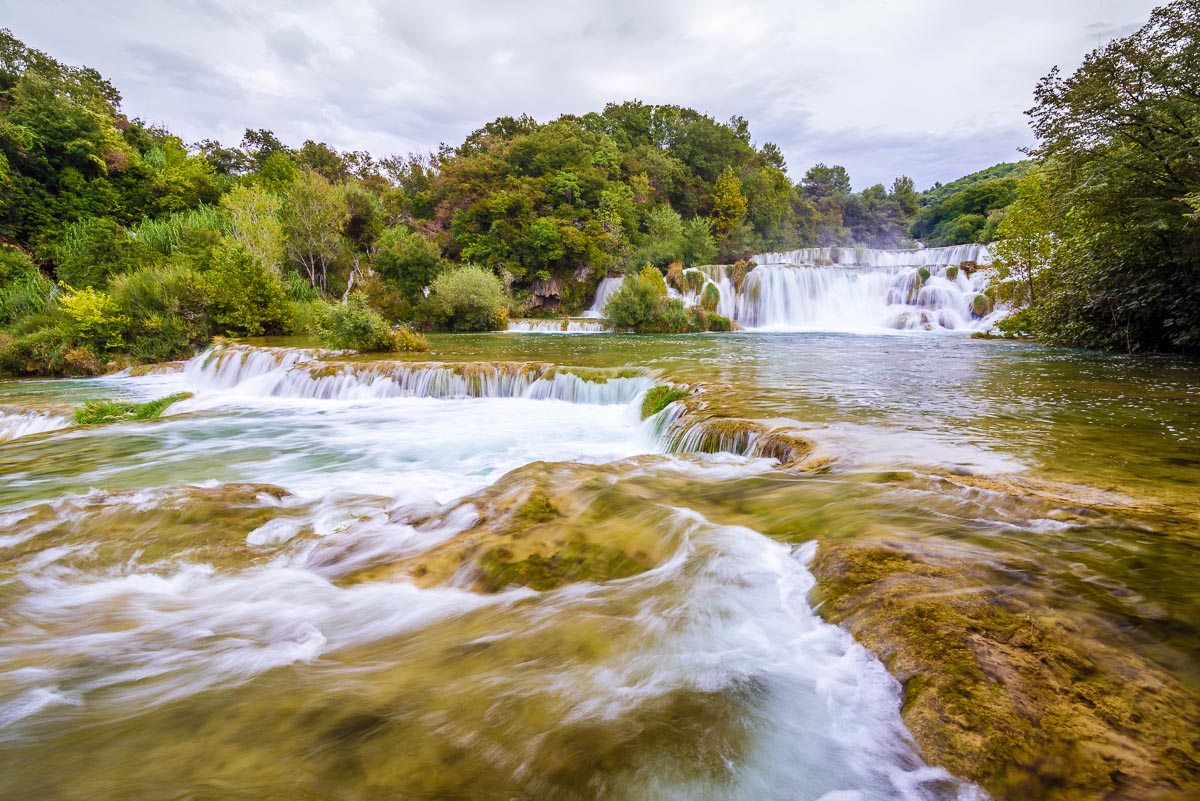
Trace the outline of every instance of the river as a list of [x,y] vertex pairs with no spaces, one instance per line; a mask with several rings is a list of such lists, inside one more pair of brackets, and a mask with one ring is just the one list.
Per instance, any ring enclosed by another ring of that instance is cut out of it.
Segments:
[[[1170,358],[1095,355],[945,333],[744,333],[672,337],[509,334],[431,336],[433,351],[398,362],[331,356],[287,340],[236,345],[164,371],[90,379],[0,382],[0,639],[0,796],[17,799],[397,798],[410,799],[798,799],[832,801],[983,798],[968,776],[972,755],[936,748],[903,694],[912,673],[868,635],[869,624],[820,589],[822,556],[861,543],[988,569],[969,589],[1012,596],[1038,621],[1053,613],[1078,653],[1098,642],[1129,657],[1186,729],[1200,697],[1197,524],[1200,520],[1200,363]],[[195,393],[156,420],[89,427],[69,426],[70,408],[88,398],[154,399],[180,390]],[[646,421],[638,413],[645,391],[668,381],[695,394]],[[793,460],[762,447],[769,433],[800,444]],[[1141,722],[1122,730],[1148,753],[1169,753],[1170,744],[1138,740]],[[1118,675],[1130,665],[1098,656],[1092,673]]]

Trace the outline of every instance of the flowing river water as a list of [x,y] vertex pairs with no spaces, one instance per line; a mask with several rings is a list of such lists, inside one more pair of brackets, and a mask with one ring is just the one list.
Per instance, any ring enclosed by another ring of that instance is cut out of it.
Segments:
[[[900,682],[914,678],[872,640],[869,623],[832,615],[821,589],[823,556],[865,542],[940,564],[983,566],[968,589],[1022,602],[1029,620],[1053,613],[1082,652],[1095,641],[1096,675],[1137,673],[1170,707],[1158,727],[1196,715],[1199,606],[1196,526],[1200,518],[1200,364],[1166,358],[1103,356],[945,334],[744,334],[681,336],[433,335],[433,352],[397,362],[332,355],[282,342],[236,345],[148,375],[0,384],[0,797],[18,799],[797,799],[831,801],[982,799],[964,764],[914,740]],[[181,391],[195,393],[156,420],[87,427],[69,426],[70,409],[89,397],[151,399]],[[666,382],[695,393],[645,421],[638,411],[647,388]]]

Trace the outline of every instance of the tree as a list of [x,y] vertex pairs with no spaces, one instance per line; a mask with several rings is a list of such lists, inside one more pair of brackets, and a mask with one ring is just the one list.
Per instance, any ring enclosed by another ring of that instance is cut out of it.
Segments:
[[372,262],[373,267],[382,279],[399,291],[405,299],[414,302],[423,297],[423,290],[429,286],[442,267],[441,253],[436,243],[421,234],[400,226],[385,230],[379,238]]
[[849,194],[851,190],[850,180],[847,172],[844,167],[838,165],[828,166],[823,163],[818,163],[807,171],[802,182],[803,189],[810,198],[841,198]]
[[328,283],[328,270],[340,254],[342,246],[342,232],[350,216],[343,195],[330,182],[311,170],[303,170],[288,187],[283,199],[281,214],[287,256],[304,271],[311,285],[325,291]]
[[712,263],[717,254],[716,244],[711,235],[711,225],[705,218],[697,216],[688,221],[683,227],[681,241],[681,261],[688,266],[693,266]]
[[1055,263],[1059,240],[1052,230],[1054,223],[1054,212],[1047,189],[1046,175],[1040,171],[1034,171],[1025,176],[1018,185],[1017,196],[998,228],[999,239],[991,249],[997,265],[1009,269],[1024,288],[1024,301],[1031,307],[1037,307],[1037,286],[1041,272]]
[[747,201],[742,192],[741,182],[730,167],[726,167],[718,177],[713,188],[711,222],[714,230],[719,237],[726,237],[743,223],[747,212]]
[[1148,24],[1137,32],[1092,51],[1074,74],[1064,79],[1056,68],[1038,84],[1030,117],[1040,144],[1034,153],[1044,160],[1055,234],[1061,243],[1061,278],[1043,302],[1042,335],[1065,344],[1132,350],[1200,351],[1200,229],[1184,199],[1200,185],[1200,161],[1195,154],[1200,135],[1200,2],[1177,0],[1154,11]]
[[280,216],[282,202],[279,196],[261,187],[251,185],[238,187],[222,197],[221,204],[229,213],[232,224],[231,235],[238,245],[268,271],[278,274],[284,253],[285,238]]

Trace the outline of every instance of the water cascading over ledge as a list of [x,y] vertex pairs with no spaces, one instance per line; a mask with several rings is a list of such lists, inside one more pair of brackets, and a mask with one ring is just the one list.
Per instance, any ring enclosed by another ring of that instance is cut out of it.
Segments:
[[636,368],[614,369],[558,366],[546,363],[502,362],[447,363],[343,360],[339,353],[329,351],[232,345],[215,348],[190,360],[184,371],[189,388],[202,392],[225,391],[244,396],[338,400],[408,397],[442,399],[465,398],[520,398],[603,405],[631,403],[653,383],[647,371]]
[[[992,258],[986,246],[975,244],[913,250],[880,250],[864,248],[809,248],[753,256],[756,265],[736,287],[724,265],[708,265],[684,270],[696,278],[680,297],[689,305],[699,305],[707,288],[713,286],[720,293],[716,311],[746,329],[869,333],[887,331],[960,331],[987,330],[1008,312],[987,293],[993,279]],[[601,305],[612,288],[605,285],[605,298],[598,293],[594,308]]]

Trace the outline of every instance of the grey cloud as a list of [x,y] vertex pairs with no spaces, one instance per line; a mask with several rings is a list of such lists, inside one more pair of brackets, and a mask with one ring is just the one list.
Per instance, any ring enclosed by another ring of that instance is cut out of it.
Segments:
[[45,0],[20,5],[5,17],[16,35],[64,60],[96,66],[124,92],[127,112],[159,120],[189,140],[212,137],[238,142],[245,127],[268,127],[290,143],[316,138],[341,149],[368,149],[381,155],[459,143],[465,135],[496,116],[528,113],[540,119],[601,109],[606,102],[631,99],[691,106],[724,120],[735,113],[749,119],[755,142],[774,141],[783,149],[795,180],[815,161],[844,163],[858,187],[908,173],[922,186],[1019,156],[1016,149],[1031,143],[1023,118],[1035,81],[1056,63],[1069,70],[1095,44],[1143,24],[1156,0],[1106,0],[1097,13],[1096,0],[1015,0],[983,8],[948,0],[911,0],[907,2],[796,0],[617,0],[602,5],[584,0],[527,0],[518,4],[445,0],[437,3],[301,0],[284,5],[263,0],[184,0],[174,5],[150,0]]

